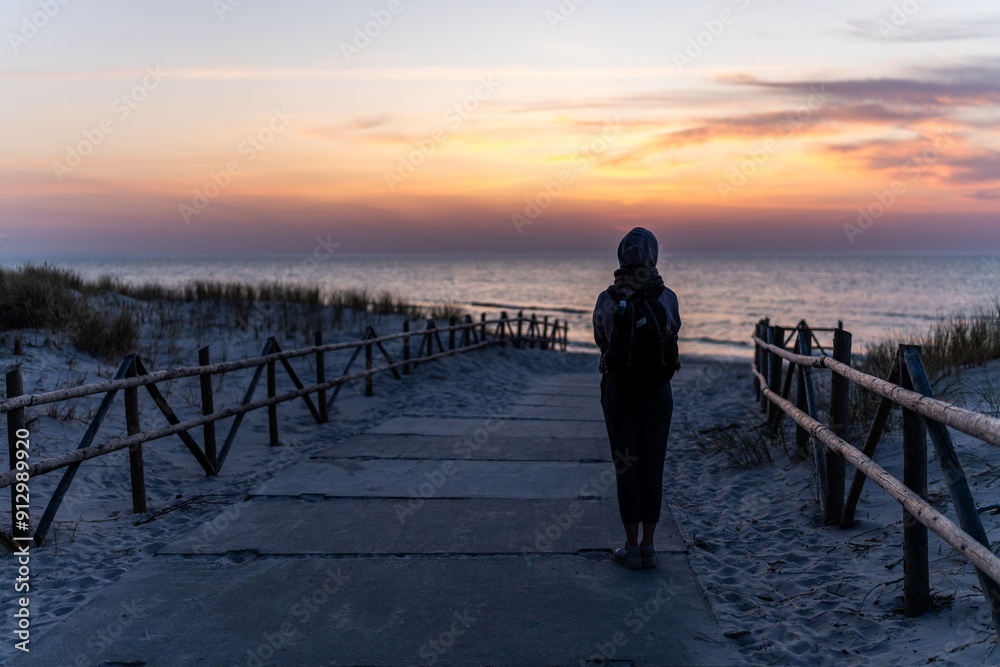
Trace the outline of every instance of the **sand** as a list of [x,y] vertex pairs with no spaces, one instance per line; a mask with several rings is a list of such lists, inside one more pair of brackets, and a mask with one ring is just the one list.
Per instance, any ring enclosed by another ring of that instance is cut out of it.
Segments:
[[[902,616],[901,509],[880,489],[869,483],[859,506],[857,527],[847,530],[821,526],[813,470],[808,462],[792,461],[778,446],[771,449],[773,461],[748,469],[735,467],[723,452],[707,447],[716,437],[697,433],[747,419],[754,405],[748,359],[686,359],[668,454],[665,495],[683,536],[689,561],[723,629],[751,664],[990,664],[997,661],[994,636],[972,566],[931,535],[931,575],[935,608],[917,619]],[[59,632],[59,623],[110,584],[180,537],[220,529],[236,515],[248,491],[329,446],[329,438],[319,439],[304,404],[300,402],[280,406],[283,448],[278,455],[268,446],[265,413],[250,414],[222,475],[208,479],[177,437],[145,445],[150,513],[140,518],[130,512],[127,456],[122,452],[87,462],[81,468],[44,547],[32,551],[32,639]],[[374,399],[362,396],[360,384],[347,385],[332,414],[339,436],[355,435],[406,413],[447,416],[458,407],[489,412],[514,401],[520,386],[548,373],[589,371],[597,361],[593,355],[527,352],[499,348],[427,364],[402,383],[380,375]],[[243,329],[234,329],[225,314],[203,312],[204,305],[182,304],[166,309],[147,307],[145,357],[150,370],[194,363],[199,345],[211,340],[216,361],[255,355],[264,341],[268,313]],[[40,332],[23,332],[25,355],[3,361],[24,365],[26,391],[36,392],[109,378],[117,366],[77,354],[69,344]],[[97,401],[84,398],[72,405],[28,410],[34,459],[74,449]],[[1000,503],[996,452],[989,446],[953,433],[979,506]],[[970,408],[996,411],[994,378],[1000,364],[956,375]],[[197,380],[175,383],[167,396],[182,418],[198,414]],[[902,472],[898,429],[885,439],[875,459],[895,475]],[[32,479],[33,517],[37,520],[59,477],[58,472]],[[941,471],[931,456],[929,490],[936,507],[952,517]],[[217,385],[217,406],[239,399],[249,373]],[[370,316],[347,318],[326,340],[356,338]],[[119,400],[101,434],[118,434],[124,424]],[[399,330],[399,318],[385,317],[372,321],[381,334]],[[163,421],[144,396],[143,422],[146,427]],[[307,331],[278,339],[286,350],[305,344]],[[988,534],[997,539],[999,518],[991,511],[982,515]],[[4,582],[13,581],[16,564],[9,557],[0,562]],[[11,639],[0,646],[0,660],[17,660]],[[4,585],[3,609],[14,609],[12,586]],[[7,333],[0,345],[10,351],[13,334]],[[10,638],[13,619],[7,613],[4,624]],[[9,511],[2,509],[0,520],[9,524]]]

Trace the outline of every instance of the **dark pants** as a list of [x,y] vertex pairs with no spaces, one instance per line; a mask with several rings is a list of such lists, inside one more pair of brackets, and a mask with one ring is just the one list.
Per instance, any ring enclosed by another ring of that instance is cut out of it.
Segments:
[[624,386],[605,374],[601,384],[601,399],[616,472],[617,494],[622,523],[654,523],[659,521],[662,501],[662,483],[665,455],[673,408],[672,391],[669,382],[662,387],[644,390]]

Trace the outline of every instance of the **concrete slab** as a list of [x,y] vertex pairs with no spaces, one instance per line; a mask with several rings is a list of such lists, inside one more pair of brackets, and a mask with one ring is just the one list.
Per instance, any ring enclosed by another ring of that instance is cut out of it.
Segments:
[[[97,664],[172,667],[179,665],[434,665],[557,666],[605,663],[602,648],[617,660],[639,667],[669,665],[731,665],[743,662],[721,635],[682,556],[663,556],[658,570],[628,571],[612,563],[606,553],[588,557],[555,555],[499,558],[408,557],[352,558],[263,558],[221,565],[214,559],[156,557],[147,565],[129,573],[70,616],[55,630],[36,639],[20,664],[37,665]],[[115,629],[94,642],[95,628],[107,628],[113,620]]]
[[564,421],[532,419],[471,418],[397,417],[368,430],[369,434],[402,434],[470,437],[481,431],[500,437],[532,437],[545,436],[571,438],[598,438],[607,436],[603,422],[589,421]]
[[579,438],[529,437],[513,438],[492,436],[481,442],[474,439],[442,436],[400,435],[377,435],[363,434],[345,439],[314,455],[315,459],[348,458],[396,459],[401,458],[503,460],[610,461],[610,449],[606,434],[603,438]]
[[525,393],[535,394],[552,395],[590,397],[600,397],[599,383],[593,387],[582,385],[561,387],[557,385],[534,385],[525,389]]
[[328,497],[374,497],[407,498],[423,493],[425,497],[455,498],[555,498],[600,497],[614,493],[614,470],[608,462],[593,463],[541,461],[401,460],[392,459],[369,461],[353,459],[307,460],[291,466],[279,477],[265,483],[250,492],[250,496],[285,496],[316,495]]
[[[578,401],[576,405],[555,406],[512,405],[504,414],[504,419],[526,419],[556,421],[604,421],[603,411],[599,402],[581,406]],[[484,421],[494,419],[494,416],[469,410],[452,413],[451,417]],[[398,416],[405,418],[412,418],[431,417],[438,419],[433,412],[422,411],[407,411]]]
[[[402,499],[328,499],[316,502],[254,500],[232,506],[225,515],[232,518],[205,535],[199,530],[165,547],[160,554],[223,554],[241,552],[275,555],[446,554],[473,555],[496,554],[573,553],[590,550],[609,550],[624,539],[614,497],[591,500],[481,499],[432,499],[412,502]],[[683,552],[686,548],[669,516],[656,530],[660,552]]]
[[519,405],[511,407],[510,417],[516,419],[532,419],[578,421],[598,421],[604,424],[604,416],[599,401],[596,405],[586,406],[565,407],[535,406]]
[[557,386],[561,387],[574,386],[593,386],[599,384],[601,377],[595,365],[594,371],[585,373],[569,373],[549,375],[536,381],[532,386]]
[[523,393],[514,402],[515,405],[552,407],[579,407],[586,406],[601,411],[600,399],[599,394],[593,397],[579,396],[568,396],[560,394],[551,394]]

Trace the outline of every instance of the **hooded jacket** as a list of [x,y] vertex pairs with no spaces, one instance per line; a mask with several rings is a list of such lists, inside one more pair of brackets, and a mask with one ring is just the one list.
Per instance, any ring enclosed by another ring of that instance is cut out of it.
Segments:
[[[639,267],[655,268],[658,257],[658,244],[654,234],[643,228],[635,228],[628,233],[619,244],[618,257],[620,268]],[[613,312],[617,304],[606,289],[598,297],[593,316],[595,342],[602,350],[602,361],[610,341]],[[665,287],[658,300],[664,307],[668,319],[667,330],[676,337],[681,327],[681,321],[677,296],[671,289]],[[626,286],[623,290],[629,295],[636,291]],[[603,362],[601,366],[603,372]]]

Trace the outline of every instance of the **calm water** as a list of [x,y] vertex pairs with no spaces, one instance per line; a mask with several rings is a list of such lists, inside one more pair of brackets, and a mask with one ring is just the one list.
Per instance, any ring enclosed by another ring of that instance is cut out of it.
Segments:
[[[924,327],[937,318],[992,302],[1000,292],[1000,259],[993,257],[712,257],[678,256],[661,258],[660,269],[667,283],[678,293],[684,324],[681,337],[682,355],[751,355],[748,339],[755,321],[764,316],[789,327],[804,318],[816,327],[834,326],[839,318],[855,336],[856,346],[888,332]],[[336,256],[323,262],[307,261],[300,257],[248,257],[236,258],[57,260],[58,265],[70,267],[90,278],[110,273],[134,284],[153,281],[174,285],[197,279],[317,284],[331,288],[359,287],[375,291],[387,289],[417,303],[454,302],[474,311],[495,310],[473,304],[501,304],[510,310],[534,308],[569,320],[571,341],[577,349],[592,349],[591,312],[598,293],[610,284],[615,263],[614,254],[544,257],[477,256],[468,258],[413,256]]]

